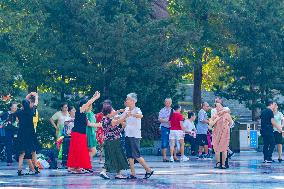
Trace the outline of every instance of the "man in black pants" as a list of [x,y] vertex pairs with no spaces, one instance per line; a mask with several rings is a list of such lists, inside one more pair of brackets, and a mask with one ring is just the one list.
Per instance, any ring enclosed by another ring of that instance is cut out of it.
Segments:
[[267,108],[262,111],[261,114],[261,131],[260,131],[263,138],[264,145],[263,148],[264,159],[264,163],[271,163],[273,162],[272,158],[272,154],[274,150],[275,144],[274,136],[273,131],[273,127],[277,128],[278,132],[282,133],[282,128],[278,125],[277,124],[274,119],[274,115],[273,112],[277,105],[275,102],[271,101],[270,100],[267,104]]

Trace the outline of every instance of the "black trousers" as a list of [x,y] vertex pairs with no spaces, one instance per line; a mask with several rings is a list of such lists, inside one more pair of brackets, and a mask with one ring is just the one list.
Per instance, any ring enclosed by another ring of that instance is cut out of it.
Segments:
[[67,161],[68,157],[69,149],[71,138],[72,137],[66,136],[65,135],[63,140],[62,147],[62,165],[65,166],[67,165]]
[[196,154],[198,151],[198,146],[196,138],[193,137],[187,134],[186,134],[184,139],[185,141],[185,143],[189,143],[191,146],[191,153],[192,153]]
[[272,156],[275,146],[275,141],[273,132],[268,132],[266,133],[262,133],[263,141],[264,145],[263,148],[264,160],[272,160]]
[[5,132],[5,143],[6,149],[7,163],[12,163],[13,148],[14,144],[13,146],[14,140],[14,131],[9,129],[6,129]]

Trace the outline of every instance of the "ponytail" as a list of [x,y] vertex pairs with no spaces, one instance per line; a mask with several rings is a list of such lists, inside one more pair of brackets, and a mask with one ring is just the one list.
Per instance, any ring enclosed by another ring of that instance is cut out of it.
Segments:
[[174,112],[175,111],[181,108],[180,105],[176,104],[176,106],[175,104],[171,110],[170,116],[169,119],[171,118]]

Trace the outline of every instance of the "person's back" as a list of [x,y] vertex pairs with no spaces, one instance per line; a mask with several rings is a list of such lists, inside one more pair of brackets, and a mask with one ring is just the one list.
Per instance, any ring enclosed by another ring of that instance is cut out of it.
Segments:
[[268,133],[272,132],[271,133],[273,132],[273,128],[272,124],[271,119],[274,118],[274,115],[272,110],[268,108],[264,109],[261,113],[261,117],[260,115],[261,121],[261,133],[264,134],[270,132]]
[[180,123],[184,119],[182,114],[178,112],[174,112],[170,118],[169,120],[170,122],[170,130],[182,130]]

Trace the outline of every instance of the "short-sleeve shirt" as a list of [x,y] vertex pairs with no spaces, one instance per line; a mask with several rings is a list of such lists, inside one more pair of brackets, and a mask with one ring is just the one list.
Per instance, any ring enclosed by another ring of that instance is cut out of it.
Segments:
[[171,116],[169,120],[170,122],[170,126],[171,124],[170,130],[182,130],[181,125],[181,123],[180,122],[184,120],[184,118],[182,114],[178,112],[174,112]]
[[186,130],[192,131],[196,129],[195,126],[194,122],[192,122],[188,119],[186,119],[183,124],[183,126],[184,126]]
[[[139,118],[133,117],[135,116],[131,116],[126,119],[126,126],[124,130],[125,132],[125,136],[127,137],[142,138],[141,135],[141,119]],[[142,115],[142,111],[137,107],[135,107],[131,112],[131,114],[138,114]],[[124,114],[123,112],[122,116],[125,116],[126,112],[129,111],[129,108],[126,108]]]
[[103,117],[102,121],[102,125],[104,132],[104,139],[107,140],[115,140],[120,138],[120,134],[122,130],[122,127],[120,125],[112,126],[112,119],[111,119],[107,117]]
[[53,120],[59,122],[56,124],[60,125],[64,125],[64,123],[67,117],[69,117],[69,113],[65,114],[67,115],[62,115],[64,114],[60,111],[59,111],[55,113],[52,117]]
[[262,133],[269,133],[273,132],[273,128],[271,120],[273,117],[274,119],[274,115],[272,110],[268,108],[267,108],[261,112],[261,129]]
[[[284,119],[284,118],[283,114],[279,111],[275,114],[274,113],[274,118],[276,123],[280,126],[283,127],[282,122]],[[273,127],[274,131],[278,131],[275,127],[274,129]]]
[[[165,119],[169,120],[169,117],[171,112],[171,108],[170,108],[165,107],[161,109],[159,113],[159,119]],[[160,125],[161,127],[170,128],[170,124],[168,123],[161,123]]]
[[208,128],[208,124],[206,123],[204,123],[201,121],[208,120],[208,117],[206,112],[204,111],[206,110],[201,109],[198,114],[198,121],[196,129],[197,129],[197,134],[207,134]]

